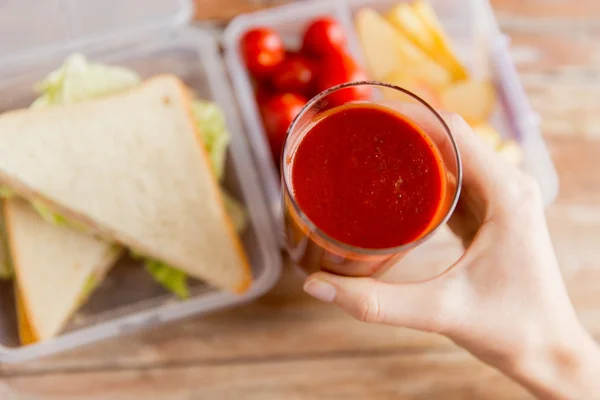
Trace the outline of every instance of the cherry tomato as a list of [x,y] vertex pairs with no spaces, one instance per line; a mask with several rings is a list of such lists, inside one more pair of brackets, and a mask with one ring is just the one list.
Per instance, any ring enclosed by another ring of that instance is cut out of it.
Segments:
[[282,147],[284,142],[287,130],[292,121],[299,113],[308,100],[304,97],[293,93],[284,93],[274,95],[264,104],[260,107],[264,124],[268,137],[274,161],[278,164],[280,159]]
[[312,61],[298,54],[293,53],[286,56],[285,60],[281,63],[272,77],[272,84],[277,91],[284,92],[291,92],[309,95],[313,93],[316,75],[314,65]]
[[255,97],[256,101],[259,105],[259,107],[267,103],[269,99],[273,96],[273,93],[270,88],[264,85],[257,85],[255,89]]
[[317,57],[321,57],[331,53],[337,53],[342,52],[346,45],[347,40],[344,28],[333,18],[326,17],[315,20],[311,23],[305,32],[303,40],[302,53]]
[[257,79],[261,79],[266,77],[275,71],[280,63],[284,60],[285,54],[283,43],[279,35],[270,29],[266,28],[257,28],[246,32],[241,41],[241,49],[243,58],[247,68],[252,76]]
[[[318,78],[317,87],[320,92],[340,84],[349,82],[367,80],[367,75],[350,55],[342,54],[331,54],[322,61],[321,72]],[[340,104],[352,101],[369,99],[371,94],[371,87],[362,85],[364,86],[355,86],[346,88],[333,94],[330,99],[335,103]]]

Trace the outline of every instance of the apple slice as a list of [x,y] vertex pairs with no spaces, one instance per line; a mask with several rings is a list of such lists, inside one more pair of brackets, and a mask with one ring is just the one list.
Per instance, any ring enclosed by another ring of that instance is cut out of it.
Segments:
[[402,31],[407,36],[418,46],[431,57],[436,60],[448,70],[454,81],[462,80],[467,78],[468,74],[465,68],[454,53],[449,40],[444,32],[443,28],[430,4],[425,0],[416,0],[410,4],[404,3],[393,8],[387,16],[388,20],[398,29]]
[[520,146],[516,141],[512,140],[505,140],[501,145],[498,150],[498,152],[505,160],[514,165],[518,165],[522,163],[523,155],[522,150]]
[[[431,106],[435,108],[441,108],[442,104],[439,92],[436,88],[426,81],[420,78],[411,77],[399,74],[395,74],[390,77],[387,82],[388,83],[398,86],[411,92],[422,98],[425,101]],[[410,101],[410,98],[396,91],[388,90],[384,90],[384,96],[386,99],[393,100]]]
[[523,156],[521,146],[513,139],[503,140],[497,130],[487,123],[483,123],[472,127],[474,132],[494,149],[500,156],[513,165],[519,165],[522,161]]
[[363,48],[371,75],[375,79],[385,82],[392,76],[398,74],[420,78],[435,86],[446,86],[451,79],[447,71],[436,63],[420,49],[374,10],[365,7],[357,12],[355,20],[358,35]]
[[444,89],[441,94],[443,109],[460,114],[468,122],[473,126],[487,122],[493,111],[496,105],[496,97],[494,88],[490,81],[468,80],[464,80],[453,84]]
[[481,123],[483,124],[476,125],[472,127],[474,132],[485,142],[489,145],[495,150],[498,150],[502,144],[502,140],[501,136],[496,129],[487,123]]

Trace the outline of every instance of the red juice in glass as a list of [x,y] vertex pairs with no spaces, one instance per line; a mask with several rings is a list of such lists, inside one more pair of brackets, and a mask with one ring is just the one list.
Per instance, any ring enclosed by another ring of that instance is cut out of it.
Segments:
[[[284,148],[282,171],[285,225],[288,253],[307,273],[323,270],[350,276],[369,276],[383,271],[426,238],[448,219],[458,198],[460,183],[460,161],[456,147],[446,125],[436,112],[417,97],[399,88],[375,83],[353,83],[339,86],[319,95],[308,104],[291,126]],[[338,105],[334,100],[346,97],[337,92],[350,89],[355,85],[370,85],[383,98],[393,97],[381,91],[394,91],[393,98],[399,98],[398,92],[406,96],[405,101],[353,102]]]

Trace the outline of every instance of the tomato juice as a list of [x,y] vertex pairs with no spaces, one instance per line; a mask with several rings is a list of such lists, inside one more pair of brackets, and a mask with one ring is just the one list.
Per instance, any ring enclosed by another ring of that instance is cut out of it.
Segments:
[[[310,124],[285,161],[289,169],[288,186],[290,191],[284,194],[285,220],[288,248],[293,259],[309,272],[322,269],[346,275],[369,275],[380,270],[395,254],[370,256],[369,251],[378,252],[396,248],[415,242],[434,229],[444,217],[447,194],[447,178],[443,160],[435,143],[415,122],[390,108],[372,103],[349,103],[323,112]],[[364,261],[369,261],[368,269],[364,268]]]
[[337,107],[320,119],[304,137],[295,152],[292,168],[292,186],[296,200],[306,216],[325,233],[336,240],[355,247],[375,249],[396,247],[418,239],[434,220],[443,199],[444,185],[442,163],[434,144],[414,123],[389,109],[381,106],[356,104]]

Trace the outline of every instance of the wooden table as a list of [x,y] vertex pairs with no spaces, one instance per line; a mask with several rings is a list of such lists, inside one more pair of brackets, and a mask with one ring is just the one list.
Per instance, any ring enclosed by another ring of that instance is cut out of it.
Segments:
[[[358,323],[333,308],[308,298],[301,290],[301,279],[287,266],[282,280],[271,293],[250,305],[204,318],[189,319],[126,337],[110,340],[43,360],[19,365],[0,365],[0,396],[1,400],[57,399],[257,399],[469,399],[529,399],[528,394],[494,370],[480,363],[445,339],[434,335]],[[494,0],[493,4],[503,30],[513,38],[513,54],[527,91],[535,108],[543,117],[542,128],[561,179],[561,192],[557,202],[546,211],[552,236],[574,302],[584,323],[600,340],[600,3],[594,0]],[[251,0],[198,0],[197,18],[227,19],[235,13],[258,7]],[[440,265],[455,249],[442,239],[429,257],[419,260],[426,265]]]

